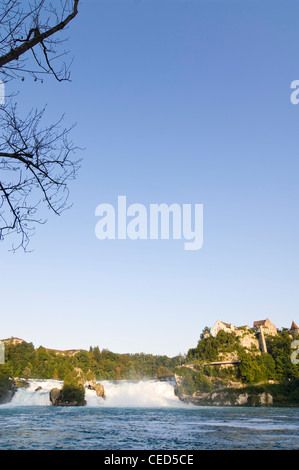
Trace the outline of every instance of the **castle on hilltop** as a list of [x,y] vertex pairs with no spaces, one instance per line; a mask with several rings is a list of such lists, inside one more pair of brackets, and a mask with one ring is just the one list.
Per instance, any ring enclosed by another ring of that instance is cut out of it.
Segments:
[[[267,349],[265,339],[265,335],[277,336],[277,329],[275,325],[267,318],[265,320],[253,321],[253,326],[251,329],[248,325],[237,327],[231,323],[227,323],[217,320],[212,329],[212,333],[215,338],[220,330],[229,333],[234,333],[240,337],[244,337],[244,332],[248,331],[248,337],[246,340],[248,344],[248,342],[253,343],[254,341],[253,335],[258,337],[258,341],[259,347],[262,352],[267,352]],[[294,321],[293,321],[289,330],[290,336],[295,337],[299,335],[299,328]],[[250,341],[249,335],[251,331],[251,334],[252,337]]]

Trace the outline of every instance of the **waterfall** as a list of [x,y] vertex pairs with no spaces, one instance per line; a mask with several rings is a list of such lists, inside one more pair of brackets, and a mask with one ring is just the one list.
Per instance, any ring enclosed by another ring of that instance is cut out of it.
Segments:
[[95,404],[101,404],[101,406],[122,407],[170,407],[183,405],[174,394],[174,385],[168,382],[160,382],[156,380],[147,380],[145,381],[101,381],[104,387],[106,399],[103,400],[96,397],[87,391],[86,395],[87,405],[92,406]]
[[28,380],[29,387],[22,387],[18,388],[10,403],[7,405],[12,406],[51,406],[51,403],[49,399],[49,393],[52,388],[62,388],[62,382],[54,380]]
[[[95,390],[90,390],[86,387],[85,392],[86,406],[91,407],[172,407],[186,406],[174,395],[174,384],[170,382],[161,382],[157,380],[131,381],[105,381],[100,381],[104,387],[106,400],[97,396]],[[52,388],[62,388],[62,382],[55,380],[32,380],[28,380],[30,387],[23,388],[19,388],[16,392],[11,402],[7,405],[1,406],[51,406],[49,398],[49,393]]]

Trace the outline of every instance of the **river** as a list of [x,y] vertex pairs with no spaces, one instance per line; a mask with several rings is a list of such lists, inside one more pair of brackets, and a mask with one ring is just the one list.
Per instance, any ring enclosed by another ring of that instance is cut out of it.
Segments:
[[106,400],[97,397],[94,391],[86,390],[87,405],[83,407],[53,407],[49,400],[49,389],[62,386],[60,382],[49,380],[44,381],[30,380],[30,387],[18,390],[11,403],[0,406],[0,450],[145,450],[246,450],[270,449],[292,450],[299,448],[299,408],[243,407],[199,407],[182,403],[174,394],[173,384],[159,381],[102,381],[106,394]]

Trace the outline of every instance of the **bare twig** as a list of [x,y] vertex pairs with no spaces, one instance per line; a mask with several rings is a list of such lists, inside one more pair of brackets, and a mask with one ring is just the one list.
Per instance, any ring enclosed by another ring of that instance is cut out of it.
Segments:
[[[19,116],[16,105],[9,100],[6,104],[0,107],[0,239],[12,233],[20,235],[19,242],[14,248],[22,246],[26,251],[30,237],[34,232],[35,224],[45,223],[42,208],[45,206],[58,215],[68,207],[68,182],[76,176],[80,162],[73,157],[76,149],[68,137],[72,128],[62,128],[63,117],[51,125],[42,126],[45,111],[32,111],[23,118]],[[58,71],[52,62],[66,53],[55,50],[65,41],[57,36],[77,16],[79,0],[63,0],[52,2],[48,0],[0,0],[0,79],[6,81],[29,74],[37,80],[37,76],[51,75],[59,82],[69,79],[69,68],[64,64]],[[35,67],[28,59],[31,51]]]

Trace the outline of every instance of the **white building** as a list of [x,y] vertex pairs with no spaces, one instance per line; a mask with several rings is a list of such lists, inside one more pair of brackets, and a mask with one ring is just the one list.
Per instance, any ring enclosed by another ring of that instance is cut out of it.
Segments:
[[222,330],[226,332],[231,333],[234,331],[235,331],[235,326],[231,323],[226,323],[219,320],[217,320],[212,329],[213,336],[216,337],[218,333],[218,332]]

